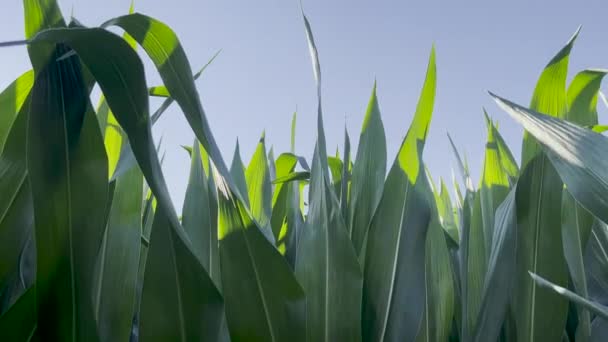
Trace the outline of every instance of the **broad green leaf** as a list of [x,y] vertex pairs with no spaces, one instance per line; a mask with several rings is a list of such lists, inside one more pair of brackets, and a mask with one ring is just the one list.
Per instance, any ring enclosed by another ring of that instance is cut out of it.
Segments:
[[219,223],[218,228],[221,275],[228,327],[232,341],[304,341],[306,336],[306,308],[305,295],[284,258],[279,253],[266,239],[254,222],[246,212],[244,206],[225,188],[218,188]]
[[22,75],[14,81],[4,90],[0,94],[0,153],[3,149],[11,128],[16,118],[27,98],[34,83],[34,73],[32,69]]
[[28,341],[32,340],[35,333],[37,323],[36,316],[36,294],[35,287],[32,286],[22,295],[10,309],[0,317],[0,340],[5,341]]
[[516,188],[513,188],[503,202],[497,209],[494,223],[495,225],[487,273],[485,277],[483,293],[479,313],[476,320],[475,330],[471,333],[475,341],[494,341],[498,339],[504,321],[508,311],[509,301],[514,284],[513,277],[515,269],[516,256],[517,222],[515,198]]
[[528,271],[540,274],[558,284],[566,284],[568,277],[567,268],[562,247],[561,220],[562,187],[554,184],[561,184],[557,171],[542,152],[525,166],[519,179],[516,194],[517,220],[517,236],[516,269],[514,273],[515,284],[512,302],[517,328],[517,337],[519,341],[548,341],[559,340],[565,327],[568,308],[568,303],[557,295],[539,287],[528,275]]
[[[60,28],[67,27],[56,0],[23,0],[25,29],[25,39],[32,39],[38,32],[51,28]],[[54,47],[51,45],[28,45],[28,53],[33,67],[36,72],[39,72],[41,68],[45,66],[48,60],[54,52]]]
[[[588,299],[587,285],[585,279],[585,270],[583,262],[584,247],[586,246],[594,220],[592,214],[579,205],[565,189],[562,207],[562,232],[564,244],[564,251],[574,288],[578,294]],[[598,95],[601,82],[607,71],[603,70],[584,70],[575,76],[568,89],[568,112],[565,119],[581,126],[592,126],[598,124],[597,105]],[[591,319],[588,311],[581,307],[577,307],[579,325],[576,330],[576,341],[586,341],[590,339],[591,333]]]
[[431,213],[427,198],[417,182],[419,176],[425,177],[422,156],[424,144],[432,116],[436,84],[435,52],[433,47],[430,55],[426,78],[412,123],[386,179],[382,196],[371,223],[368,237],[364,271],[363,304],[363,341],[402,340],[413,341],[418,333],[425,306],[425,278],[418,276],[425,273],[425,240]]
[[[190,244],[180,224],[170,199],[153,142],[149,117],[147,89],[142,65],[135,51],[120,37],[101,29],[56,29],[39,33],[32,43],[62,41],[76,51],[78,55],[90,71],[97,81],[119,123],[128,135],[131,147],[147,182],[159,203],[159,207],[170,222],[174,234],[180,238],[183,247],[190,249]],[[210,281],[205,286],[214,287],[206,274],[200,276],[200,281]],[[184,258],[173,258],[181,262]],[[192,256],[196,260],[192,253],[186,254]],[[205,272],[201,266],[201,272]],[[210,306],[214,302],[210,300]]]
[[142,341],[218,341],[221,331],[221,325],[224,314],[222,298],[203,267],[184,240],[178,235],[161,207],[157,207],[155,214],[147,260],[141,305],[140,324],[139,334]]
[[581,306],[597,315],[603,319],[608,320],[608,307],[599,304],[586,299],[571,291],[566,288],[555,284],[536,274],[532,272],[529,272],[530,277],[540,286],[544,288],[549,289],[560,295],[580,306]]
[[192,244],[193,251],[207,271],[219,290],[221,287],[221,281],[219,265],[219,258],[217,230],[217,204],[215,196],[212,193],[215,189],[210,188],[210,181],[203,167],[201,148],[200,144],[195,140],[192,151],[190,173],[189,179],[182,212],[182,224]]
[[498,104],[540,142],[570,193],[582,206],[604,222],[608,222],[608,166],[608,160],[603,157],[608,148],[608,138],[602,135],[563,120],[539,113],[521,106],[492,94]]
[[108,193],[107,176],[107,162],[97,121],[91,108],[79,61],[74,58],[55,61],[68,50],[59,44],[47,66],[39,70],[32,90],[29,111],[27,161],[34,206],[37,258],[36,289],[38,320],[38,333],[42,339],[75,340],[93,340],[97,339],[91,303],[93,271],[97,254],[102,240],[106,198]]
[[111,341],[128,340],[131,333],[132,322],[135,311],[142,226],[142,219],[143,175],[136,164],[131,169],[116,180],[111,208],[102,246],[99,255],[100,268],[96,285],[94,298],[95,314],[98,324],[100,339],[104,341]]
[[479,186],[479,190],[483,223],[483,233],[485,241],[485,246],[486,260],[489,260],[490,252],[490,248],[492,244],[495,211],[505,198],[509,191],[509,175],[503,167],[501,161],[502,157],[499,150],[494,134],[496,130],[494,123],[492,122],[484,110],[488,134],[485,151],[485,158],[482,173],[482,178]]
[[309,195],[309,207],[305,225],[299,236],[295,273],[307,296],[306,319],[306,341],[334,341],[338,340],[361,341],[361,313],[362,275],[356,252],[351,244],[336,195],[331,186],[329,175],[326,145],[323,123],[321,99],[321,76],[319,60],[310,24],[306,16],[302,12],[317,88],[318,109],[317,124],[317,140],[313,156]]
[[381,198],[386,171],[386,139],[376,94],[376,83],[374,85],[364,120],[352,174],[348,205],[348,228],[354,248],[362,261],[364,257],[361,252],[368,233],[371,220]]
[[[563,48],[552,58],[543,71],[537,82],[532,99],[530,104],[530,108],[539,112],[559,118],[565,118],[568,106],[566,88],[566,82],[570,52],[579,33],[580,26]],[[522,168],[540,152],[540,148],[534,138],[529,136],[529,132],[525,132],[522,147]]]
[[251,213],[253,218],[257,222],[259,227],[263,229],[271,230],[270,224],[271,214],[272,190],[270,179],[268,163],[265,145],[265,137],[263,135],[258,144],[250,162],[245,171],[245,176]]

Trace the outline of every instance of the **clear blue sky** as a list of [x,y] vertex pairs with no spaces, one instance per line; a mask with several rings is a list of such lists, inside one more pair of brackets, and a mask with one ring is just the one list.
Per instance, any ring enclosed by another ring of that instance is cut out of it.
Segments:
[[[388,163],[392,162],[412,117],[423,80],[430,48],[434,42],[437,50],[438,85],[434,115],[425,153],[425,160],[435,179],[442,177],[449,179],[454,161],[445,133],[449,130],[457,144],[468,156],[476,183],[482,162],[485,140],[482,105],[500,122],[500,130],[519,160],[522,130],[493,104],[486,92],[490,90],[519,103],[528,104],[538,75],[554,53],[558,51],[580,24],[584,26],[571,56],[570,77],[584,68],[608,67],[608,20],[608,4],[605,0],[580,3],[573,1],[456,1],[432,2],[338,0],[304,0],[304,8],[311,22],[319,50],[323,75],[324,106],[328,148],[331,154],[343,139],[342,134],[345,120],[355,147],[374,79],[378,80],[378,95],[388,143]],[[244,159],[247,163],[263,130],[276,152],[289,150],[289,126],[292,112],[298,107],[297,152],[308,157],[312,152],[315,138],[315,89],[298,0],[218,1],[188,0],[138,0],[136,10],[164,21],[177,32],[194,68],[198,70],[218,48],[224,50],[198,83],[199,91],[213,131],[228,163],[238,135]],[[189,170],[189,160],[179,145],[192,143],[193,135],[178,107],[173,107],[155,129],[156,138],[163,134],[166,153],[164,170],[176,207],[181,208]],[[131,0],[58,0],[66,16],[73,6],[74,15],[86,25],[93,26],[127,11]],[[29,67],[25,48],[0,49],[0,87],[4,87]],[[0,41],[23,38],[22,1],[12,0],[2,4]],[[156,85],[160,79],[146,61],[149,84]],[[600,121],[606,122],[605,108],[600,108]]]

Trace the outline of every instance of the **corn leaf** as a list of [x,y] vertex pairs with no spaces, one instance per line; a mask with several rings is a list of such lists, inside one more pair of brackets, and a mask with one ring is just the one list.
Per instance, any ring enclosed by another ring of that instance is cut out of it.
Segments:
[[[530,107],[539,112],[560,118],[565,118],[568,106],[566,88],[566,82],[570,52],[579,33],[580,26],[563,48],[552,58],[543,71],[537,82],[531,102]],[[522,168],[540,152],[540,148],[534,139],[528,132],[524,132],[524,140],[522,146]]]
[[0,339],[4,341],[31,341],[34,336],[36,328],[36,316],[35,312],[36,300],[36,296],[35,287],[30,287],[7,312],[0,316]]
[[333,341],[341,339],[352,341],[361,341],[361,306],[362,276],[356,253],[349,239],[347,229],[341,214],[338,199],[330,183],[325,136],[323,124],[321,94],[321,73],[318,55],[309,21],[302,12],[317,88],[318,109],[317,124],[317,141],[313,155],[309,195],[309,207],[305,225],[300,234],[295,269],[296,277],[306,293],[307,299],[306,322],[306,333],[307,341]]
[[[182,224],[192,244],[193,251],[205,268],[218,289],[221,289],[221,284],[217,230],[217,201],[213,193],[215,189],[210,187],[210,179],[203,167],[203,155],[200,144],[195,140],[192,151],[190,174],[182,212]],[[205,158],[208,158],[205,153]]]
[[17,115],[20,111],[29,94],[34,82],[34,73],[32,69],[19,77],[0,93],[0,152],[2,152],[6,141],[13,123],[16,119]]
[[218,188],[219,224],[218,228],[221,276],[224,296],[226,303],[226,314],[231,341],[304,341],[306,337],[306,305],[304,293],[292,273],[288,264],[275,248],[269,243],[254,222],[246,212],[244,206],[225,188]]
[[93,269],[102,238],[105,204],[108,191],[107,178],[107,163],[97,121],[91,109],[79,61],[73,58],[55,61],[68,50],[60,44],[47,66],[41,69],[36,69],[37,75],[32,91],[29,111],[27,160],[34,207],[37,258],[36,289],[38,320],[38,333],[41,338],[72,341],[80,339],[93,340],[97,339],[91,303]]
[[258,226],[270,232],[271,231],[270,222],[271,217],[272,193],[267,156],[266,155],[265,138],[263,134],[258,144],[251,160],[245,171],[245,178],[247,186],[247,190],[252,217],[258,224]]
[[494,341],[498,339],[501,329],[509,308],[509,300],[514,284],[512,276],[515,270],[517,230],[517,222],[515,198],[517,188],[513,188],[503,202],[497,209],[494,223],[495,225],[487,273],[485,279],[482,300],[473,335],[475,341]]
[[223,312],[222,298],[207,273],[184,240],[178,235],[161,207],[157,207],[150,239],[141,304],[140,325],[139,331],[141,340],[148,341],[218,341],[220,337]]
[[430,55],[426,78],[412,123],[386,179],[383,194],[370,226],[366,250],[364,273],[363,306],[363,341],[402,340],[413,341],[417,336],[425,306],[425,278],[418,275],[425,273],[425,245],[426,235],[431,216],[431,211],[425,194],[416,181],[421,177],[425,177],[422,153],[432,115],[436,84],[435,52],[433,47]]
[[354,165],[352,172],[351,187],[348,206],[348,227],[355,250],[362,260],[364,256],[361,253],[368,231],[371,220],[382,195],[384,180],[386,173],[386,139],[376,94],[376,83],[374,85],[364,120]]
[[107,341],[128,340],[131,333],[132,323],[135,310],[137,291],[137,278],[139,265],[142,224],[143,175],[136,164],[133,167],[116,180],[111,208],[102,246],[99,256],[100,269],[96,286],[94,307],[99,330],[100,340]]

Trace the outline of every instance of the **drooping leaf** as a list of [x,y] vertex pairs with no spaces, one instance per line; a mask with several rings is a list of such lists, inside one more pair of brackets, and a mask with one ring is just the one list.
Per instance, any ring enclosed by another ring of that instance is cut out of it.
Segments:
[[602,157],[608,149],[608,137],[560,119],[548,116],[526,108],[492,94],[498,104],[540,142],[551,161],[570,193],[582,206],[604,222],[608,222],[608,160]]
[[157,68],[165,86],[172,97],[180,106],[195,134],[213,161],[221,177],[218,181],[227,184],[239,199],[244,200],[244,195],[232,180],[210,128],[194,83],[191,66],[181,45],[175,33],[166,25],[159,21],[141,14],[136,13],[109,20],[101,26],[106,27],[114,25],[122,28],[141,45]]
[[383,194],[370,226],[365,259],[363,297],[363,340],[402,340],[413,341],[418,333],[425,306],[425,278],[417,276],[425,272],[425,240],[431,212],[425,195],[417,184],[418,177],[425,177],[422,155],[425,140],[431,120],[435,94],[436,81],[435,52],[432,48],[425,81],[413,121],[384,184]]

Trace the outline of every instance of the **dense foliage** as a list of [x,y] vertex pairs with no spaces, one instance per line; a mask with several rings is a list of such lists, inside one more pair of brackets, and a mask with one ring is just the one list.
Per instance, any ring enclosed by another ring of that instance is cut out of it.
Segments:
[[[596,109],[601,81],[607,70],[583,70],[567,85],[568,59],[578,31],[543,69],[528,108],[491,94],[499,106],[526,129],[520,164],[515,160],[496,124],[486,113],[487,141],[481,178],[475,186],[453,142],[462,182],[454,181],[454,202],[444,181],[436,187],[423,161],[423,151],[432,116],[436,85],[435,50],[431,50],[427,71],[414,117],[396,157],[387,170],[386,139],[374,85],[354,158],[346,132],[342,156],[327,155],[321,99],[321,70],[310,24],[303,16],[318,92],[318,131],[312,159],[307,161],[295,151],[295,113],[290,151],[274,157],[262,137],[248,165],[244,165],[237,147],[230,166],[224,161],[211,131],[194,83],[203,70],[195,75],[174,31],[158,20],[134,13],[110,20],[97,28],[87,28],[74,19],[66,23],[55,0],[24,0],[26,40],[1,45],[27,45],[32,67],[0,93],[0,341],[11,341],[497,341],[600,341],[608,339],[608,182],[608,139],[602,135]],[[150,128],[173,102],[179,105],[197,138],[187,150],[191,158],[190,176],[181,217],[172,204]],[[164,85],[148,88],[138,50],[142,49],[156,66]],[[151,114],[148,96],[165,97],[165,103]],[[95,109],[91,102],[91,91],[98,84],[103,96]],[[106,29],[122,28],[122,38]]]

